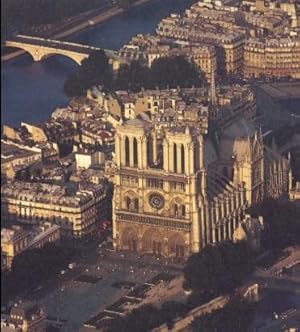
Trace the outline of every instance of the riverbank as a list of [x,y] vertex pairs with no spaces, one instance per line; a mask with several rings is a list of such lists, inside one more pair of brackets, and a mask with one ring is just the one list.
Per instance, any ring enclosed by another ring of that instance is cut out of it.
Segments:
[[[70,20],[70,23],[64,26],[61,30],[57,31],[57,28],[55,27],[56,33],[48,33],[47,36],[49,38],[56,39],[65,38],[75,34],[84,30],[90,27],[103,23],[116,16],[122,14],[125,10],[116,5],[110,8],[103,12],[99,13],[99,9],[94,10],[89,12],[85,14],[84,13]],[[26,52],[22,50],[18,50],[1,56],[1,61],[8,61],[25,54]],[[129,8],[133,8],[145,4],[153,0],[138,0]]]

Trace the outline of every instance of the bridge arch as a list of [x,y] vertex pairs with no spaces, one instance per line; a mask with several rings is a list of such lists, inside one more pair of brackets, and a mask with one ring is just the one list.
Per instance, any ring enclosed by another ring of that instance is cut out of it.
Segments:
[[5,48],[12,48],[17,49],[21,51],[23,51],[27,54],[31,56],[31,58],[35,61],[40,61],[40,59],[38,59],[36,55],[32,52],[33,51],[26,48],[27,47],[22,47],[18,45],[12,45],[8,42],[5,43]]
[[[100,50],[100,48],[80,44],[57,40],[47,39],[38,37],[22,35],[19,34],[12,39],[6,41],[4,46],[16,48],[22,50],[27,53],[30,54],[34,61],[40,61],[45,58],[54,55],[60,55],[65,56],[71,59],[80,65],[82,60],[88,57],[92,51]],[[114,70],[118,69],[121,63],[126,63],[129,62],[119,57],[116,51],[104,49]]]
[[47,48],[39,47],[35,45],[29,45],[12,42],[7,42],[5,43],[5,47],[10,48],[14,48],[19,49],[25,52],[30,55],[35,62],[41,61],[52,56],[56,56],[56,55],[65,57],[70,59],[77,63],[79,65],[81,65],[81,61],[89,56],[86,54],[82,54],[73,52],[69,52],[64,50],[56,50]]
[[80,66],[81,66],[81,61],[83,61],[78,58],[74,57],[62,53],[58,53],[52,52],[53,53],[49,53],[42,55],[40,59],[36,60],[34,58],[34,61],[40,61],[44,60],[53,56],[61,56],[67,58],[71,60]]

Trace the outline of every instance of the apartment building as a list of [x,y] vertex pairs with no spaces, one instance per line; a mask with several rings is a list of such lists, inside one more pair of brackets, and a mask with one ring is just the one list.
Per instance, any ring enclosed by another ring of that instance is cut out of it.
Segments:
[[295,78],[300,78],[300,37],[288,38],[270,38],[260,39],[250,38],[245,44],[245,49],[244,76],[247,77],[274,76],[279,77],[284,77],[289,76]]
[[196,18],[181,17],[173,13],[171,16],[161,21],[158,25],[156,32],[159,36],[179,40],[188,41],[191,43],[200,43],[209,44],[215,46],[217,50],[216,54],[217,56],[217,65],[219,72],[223,72],[229,74],[237,74],[242,71],[243,63],[243,50],[245,39],[245,34],[244,30],[237,27],[233,27],[229,29],[202,22],[200,19]]
[[42,183],[32,183],[26,182],[15,181],[9,182],[2,186],[1,191],[2,198],[1,203],[1,210],[2,216],[8,220],[16,221],[29,224],[42,224],[46,222],[51,222],[60,226],[63,235],[77,237],[82,237],[92,232],[96,222],[106,218],[106,210],[105,206],[106,202],[106,188],[103,184],[97,185],[83,185],[77,190],[71,189],[63,186],[53,185]]

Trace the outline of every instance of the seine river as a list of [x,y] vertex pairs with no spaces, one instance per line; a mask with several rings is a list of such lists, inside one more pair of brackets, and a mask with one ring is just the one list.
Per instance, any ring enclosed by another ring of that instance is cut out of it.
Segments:
[[[1,81],[2,85],[1,112],[1,120],[2,124],[8,124],[14,126],[18,126],[21,121],[37,123],[47,120],[54,109],[58,106],[63,106],[68,103],[68,99],[64,94],[63,89],[63,85],[66,78],[77,66],[73,61],[61,56],[53,56],[41,62],[33,62],[29,55],[25,55],[9,62],[2,63]],[[68,40],[93,46],[113,49],[117,50],[133,36],[139,33],[150,33],[154,32],[157,25],[160,20],[171,13],[181,13],[191,2],[191,0],[155,0],[150,3],[138,8],[134,8],[129,11],[106,22],[68,38]]]

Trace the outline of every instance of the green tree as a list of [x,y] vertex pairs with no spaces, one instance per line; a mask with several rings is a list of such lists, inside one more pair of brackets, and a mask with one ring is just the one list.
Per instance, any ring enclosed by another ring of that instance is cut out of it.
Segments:
[[227,241],[212,245],[206,246],[202,251],[189,257],[184,269],[184,275],[185,279],[184,283],[184,287],[203,294],[213,296],[217,296],[223,293],[229,292],[239,285],[252,268],[252,257],[250,252],[246,243],[242,241],[237,243]]
[[151,304],[145,305],[133,310],[130,314],[123,318],[114,319],[111,323],[106,326],[104,330],[108,332],[118,331],[127,332],[145,332],[150,331],[154,328],[166,322],[167,322],[170,327],[172,324],[172,320],[186,312],[186,306],[180,302],[171,301],[163,304],[160,310]]
[[[14,32],[34,27],[41,24],[53,23],[78,14],[103,6],[103,0],[75,0],[77,1],[69,0],[1,0],[1,37],[4,39]],[[127,1],[123,0],[124,4]]]
[[86,90],[96,85],[101,85],[105,88],[111,88],[112,80],[113,78],[110,66],[108,57],[103,50],[99,50],[91,53],[88,58],[84,59],[82,62],[81,67],[78,68],[77,72],[73,74],[65,81],[64,88],[66,95],[70,97],[81,96],[85,94]]
[[129,83],[128,85],[128,79],[130,75],[130,66],[127,64],[121,64],[121,65],[117,73],[117,75],[114,84],[114,89],[117,90],[128,90]]
[[265,228],[262,242],[266,249],[279,250],[284,248],[290,245],[295,245],[300,244],[300,238],[298,234],[300,234],[300,215],[299,211],[294,204],[288,201],[271,199],[266,199],[261,204],[250,209],[250,213],[257,216],[262,215],[264,219],[265,224]]
[[42,249],[33,249],[27,250],[14,257],[12,264],[11,271],[6,271],[2,274],[1,283],[1,303],[5,304],[16,296],[22,295],[23,293],[52,278],[62,269],[66,267],[68,263],[76,254],[76,250],[70,248],[58,246],[52,243],[48,243]]
[[90,54],[88,58],[82,61],[82,65],[79,71],[79,77],[83,82],[83,86],[87,89],[93,86],[98,85],[110,85],[112,78],[111,71],[109,63],[109,59],[103,50],[98,50],[100,51],[95,51]]
[[162,304],[160,311],[160,315],[162,319],[162,321],[167,323],[169,329],[173,329],[173,320],[177,318],[178,317],[182,316],[187,312],[188,308],[186,305],[180,302],[174,301],[169,301]]
[[35,248],[33,249],[27,250],[14,257],[11,271],[14,276],[18,279],[20,283],[26,286],[34,285],[42,280],[46,280],[58,273],[61,269],[65,267],[67,263],[70,258],[70,252],[65,252],[55,245],[50,243],[39,249]]
[[194,65],[194,64],[185,59],[183,56],[177,56],[173,57],[162,57],[157,59],[153,61],[151,68],[151,75],[153,84],[161,88],[176,88],[177,86],[184,87],[198,86],[202,84],[201,83],[200,74]]
[[237,299],[233,299],[226,305],[221,309],[212,312],[212,313],[200,316],[194,319],[191,325],[192,332],[233,332],[246,332],[250,326],[254,318],[255,310],[255,305],[250,303],[245,300]]
[[150,69],[142,64],[138,61],[132,61],[130,65],[126,64],[121,65],[118,71],[116,79],[114,84],[114,88],[118,90],[126,90],[134,92],[138,92],[143,88],[151,88],[151,76]]

